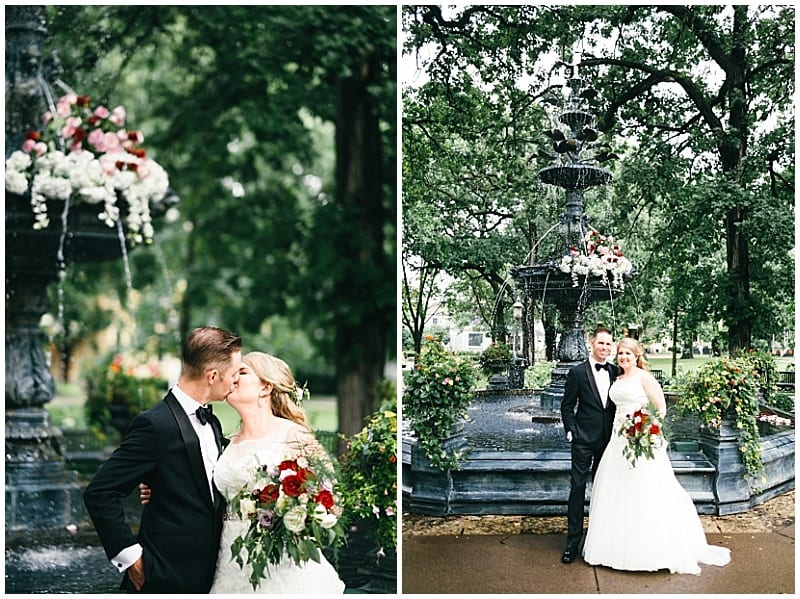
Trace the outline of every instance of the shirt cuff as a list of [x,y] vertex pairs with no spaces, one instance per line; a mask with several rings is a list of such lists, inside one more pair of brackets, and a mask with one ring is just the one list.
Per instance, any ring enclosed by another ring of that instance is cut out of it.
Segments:
[[111,563],[118,569],[120,573],[123,573],[141,557],[143,553],[142,547],[138,543],[124,549],[111,559]]

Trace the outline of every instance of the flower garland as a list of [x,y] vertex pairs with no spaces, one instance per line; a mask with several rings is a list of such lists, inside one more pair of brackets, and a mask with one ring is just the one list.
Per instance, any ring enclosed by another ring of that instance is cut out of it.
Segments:
[[68,93],[59,99],[53,112],[43,114],[43,130],[28,132],[20,150],[14,151],[6,161],[6,191],[19,195],[29,194],[34,217],[34,229],[40,230],[49,227],[48,200],[81,202],[101,206],[97,217],[109,227],[115,227],[120,219],[118,191],[128,204],[128,213],[125,220],[128,236],[132,243],[151,242],[153,234],[149,206],[150,201],[161,199],[167,192],[168,178],[165,170],[156,162],[147,158],[145,149],[140,145],[144,139],[142,131],[125,129],[126,111],[122,105],[110,110],[102,105],[92,106],[90,96]]
[[562,272],[571,274],[573,286],[577,287],[579,283],[579,277],[593,276],[600,277],[602,284],[609,284],[609,279],[613,288],[623,290],[625,285],[623,277],[633,271],[633,265],[629,259],[625,257],[619,244],[615,242],[613,237],[604,236],[595,230],[591,230],[583,239],[584,252],[576,245],[571,246],[568,254],[562,257],[557,266]]

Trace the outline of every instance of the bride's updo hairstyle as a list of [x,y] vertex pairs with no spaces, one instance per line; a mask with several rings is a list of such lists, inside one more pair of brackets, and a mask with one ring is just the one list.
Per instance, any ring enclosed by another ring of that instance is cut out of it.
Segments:
[[290,367],[282,360],[272,355],[261,352],[253,351],[243,356],[242,361],[248,365],[263,383],[271,383],[273,387],[270,397],[271,410],[275,415],[292,421],[310,429],[305,413],[296,403],[297,393],[296,383]]
[[630,350],[636,358],[636,366],[645,370],[650,370],[649,365],[644,356],[644,350],[641,344],[638,340],[628,337],[624,337],[618,342],[617,350],[624,348]]

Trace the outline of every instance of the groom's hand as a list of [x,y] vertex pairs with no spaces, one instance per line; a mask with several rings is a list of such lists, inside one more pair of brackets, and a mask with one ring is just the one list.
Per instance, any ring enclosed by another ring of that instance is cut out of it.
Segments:
[[127,573],[129,578],[137,591],[140,591],[145,581],[143,557],[140,557],[137,561],[128,568]]

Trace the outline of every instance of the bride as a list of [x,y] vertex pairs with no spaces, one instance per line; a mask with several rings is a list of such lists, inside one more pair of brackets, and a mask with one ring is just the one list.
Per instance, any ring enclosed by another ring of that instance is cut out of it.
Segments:
[[610,388],[610,396],[617,407],[612,437],[597,470],[592,489],[587,534],[583,552],[584,561],[592,565],[604,565],[618,570],[653,571],[668,569],[672,573],[701,574],[700,563],[724,567],[730,560],[730,549],[707,544],[705,534],[692,499],[674,476],[665,445],[654,450],[653,460],[641,455],[633,467],[622,452],[628,441],[618,432],[625,417],[652,401],[662,418],[667,414],[664,394],[656,379],[646,370],[642,346],[631,337],[619,341],[616,358],[622,372]]
[[[304,412],[295,404],[296,390],[295,381],[290,369],[284,361],[265,353],[251,352],[243,357],[237,387],[227,396],[227,401],[241,417],[241,429],[230,438],[230,442],[216,463],[213,481],[228,503],[246,485],[253,466],[263,464],[276,466],[287,457],[287,452],[311,451],[320,455],[326,455],[309,428]],[[220,542],[220,548],[211,593],[326,594],[343,594],[345,586],[332,565],[320,554],[320,563],[310,560],[299,566],[286,556],[276,565],[270,564],[266,576],[255,591],[250,582],[251,566],[246,563],[242,569],[232,557],[231,546],[236,538],[245,534],[249,526],[249,521],[239,519],[238,514],[229,513],[225,515]],[[140,493],[143,504],[150,500],[150,490],[143,485]]]

